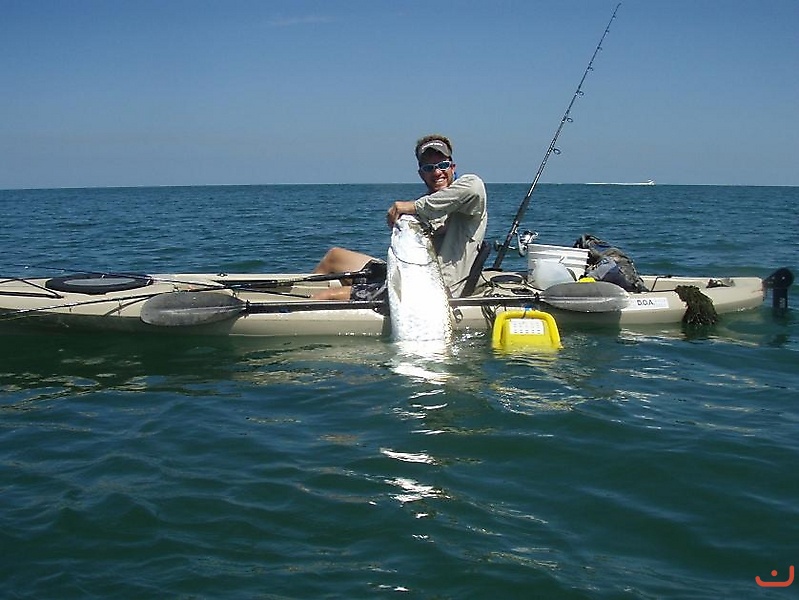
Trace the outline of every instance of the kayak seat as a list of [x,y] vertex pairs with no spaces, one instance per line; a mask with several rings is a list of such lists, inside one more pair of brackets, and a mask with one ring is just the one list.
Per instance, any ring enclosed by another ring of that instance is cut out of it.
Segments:
[[486,241],[482,241],[478,247],[477,255],[466,279],[460,297],[468,297],[474,292],[482,272],[487,259],[490,254],[491,247]]

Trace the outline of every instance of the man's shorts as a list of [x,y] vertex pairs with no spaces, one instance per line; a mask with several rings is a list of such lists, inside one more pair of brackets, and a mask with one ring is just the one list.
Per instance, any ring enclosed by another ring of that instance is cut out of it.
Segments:
[[367,301],[384,300],[387,294],[387,267],[386,262],[378,259],[372,259],[364,266],[363,270],[367,272],[365,276],[354,279],[351,290],[350,300]]

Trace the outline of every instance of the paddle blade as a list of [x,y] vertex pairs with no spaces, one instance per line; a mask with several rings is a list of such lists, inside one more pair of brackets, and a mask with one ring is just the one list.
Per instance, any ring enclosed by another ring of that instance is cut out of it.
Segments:
[[199,292],[180,291],[164,293],[154,296],[143,304],[140,317],[142,321],[152,325],[170,327],[201,325],[225,320],[233,317],[245,311],[247,306],[245,302],[228,294],[207,291]]
[[628,305],[630,295],[622,288],[609,282],[595,281],[597,282],[571,282],[556,284],[548,288],[540,293],[540,300],[556,308],[570,311],[591,313],[612,312],[620,311]]

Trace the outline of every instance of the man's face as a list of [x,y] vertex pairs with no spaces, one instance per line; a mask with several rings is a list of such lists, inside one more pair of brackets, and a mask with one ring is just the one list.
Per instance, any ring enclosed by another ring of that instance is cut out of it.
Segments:
[[[455,163],[439,152],[435,151],[428,151],[423,154],[420,163],[419,175],[427,186],[431,193],[448,187],[454,179],[455,167]],[[437,165],[443,161],[447,161],[451,164],[445,169],[437,168],[426,170],[425,165]]]

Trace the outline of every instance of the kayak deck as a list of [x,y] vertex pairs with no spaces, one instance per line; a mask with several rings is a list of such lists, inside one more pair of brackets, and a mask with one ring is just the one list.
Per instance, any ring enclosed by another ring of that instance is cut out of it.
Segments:
[[[314,292],[341,285],[338,281],[304,281],[308,274],[178,274],[97,276],[79,275],[59,278],[0,278],[0,325],[13,324],[15,329],[31,326],[100,330],[246,336],[379,336],[388,334],[390,326],[386,306],[379,303],[338,302],[312,299]],[[674,289],[680,286],[695,286],[712,301],[717,313],[722,314],[755,308],[763,303],[765,293],[762,279],[755,277],[710,278],[703,277],[643,276],[648,292],[631,294],[623,309],[606,312],[557,309],[545,301],[535,302],[536,295],[546,298],[547,291],[537,290],[528,284],[523,274],[485,270],[472,297],[453,300],[454,330],[488,331],[496,313],[511,308],[534,305],[556,315],[558,322],[591,323],[624,326],[679,323],[687,308]],[[254,312],[243,311],[219,321],[183,327],[162,327],[145,323],[141,317],[144,303],[152,297],[171,292],[201,293],[205,291],[232,295],[247,305],[257,305],[261,310]]]

